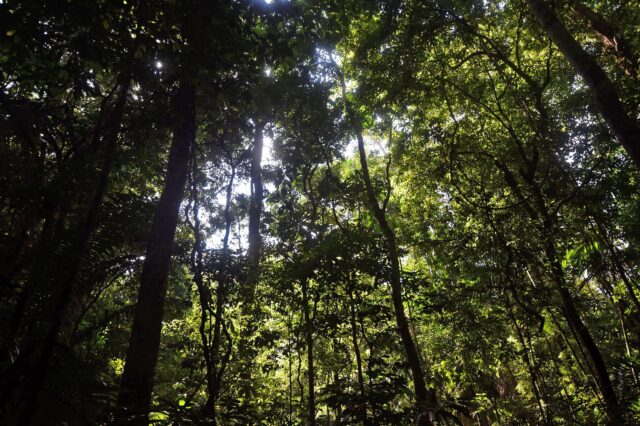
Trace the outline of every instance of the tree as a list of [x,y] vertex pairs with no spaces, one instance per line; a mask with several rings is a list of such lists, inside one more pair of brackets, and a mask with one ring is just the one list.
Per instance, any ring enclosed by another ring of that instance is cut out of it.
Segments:
[[590,87],[602,113],[612,130],[634,162],[640,165],[640,128],[636,120],[625,111],[618,94],[613,84],[599,65],[581,47],[557,18],[550,7],[542,0],[528,0],[529,7],[543,29]]
[[640,94],[635,75],[640,9],[636,3],[604,0],[571,1],[562,7],[546,2],[432,2],[400,0],[300,2],[266,1],[207,2],[198,0],[114,3],[18,2],[0,3],[0,174],[0,416],[9,424],[469,424],[637,424],[640,395],[640,310],[638,169],[612,137],[628,149]]

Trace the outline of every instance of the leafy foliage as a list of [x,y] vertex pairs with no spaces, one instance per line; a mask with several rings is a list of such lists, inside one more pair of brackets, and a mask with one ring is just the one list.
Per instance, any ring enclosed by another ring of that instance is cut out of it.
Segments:
[[[615,424],[613,397],[625,423],[640,423],[640,174],[604,119],[590,89],[536,21],[525,2],[383,0],[367,1],[168,1],[22,2],[0,1],[0,283],[1,415],[7,424],[17,423],[36,394],[31,424],[105,424],[113,421],[152,223],[163,188],[175,121],[173,97],[186,75],[196,88],[197,129],[173,247],[149,424],[426,424],[406,348],[398,333],[399,315],[393,304],[394,255],[389,249],[389,234],[372,204],[369,188],[396,242],[404,311],[427,387],[435,396],[434,421],[446,424]],[[640,87],[630,67],[638,68],[640,7],[632,1],[546,2],[578,42],[612,80],[629,115],[637,121]],[[64,291],[63,285],[104,171],[109,179],[80,262],[41,383],[34,378]],[[624,51],[615,48],[579,5],[611,24]],[[129,73],[120,121],[114,121],[124,70]],[[112,168],[105,134],[117,132]],[[248,229],[257,219],[259,239]],[[363,138],[365,170],[357,136]]]

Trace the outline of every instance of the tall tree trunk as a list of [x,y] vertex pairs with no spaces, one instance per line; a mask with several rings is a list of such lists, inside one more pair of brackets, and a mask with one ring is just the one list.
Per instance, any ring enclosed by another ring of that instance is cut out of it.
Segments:
[[[550,210],[544,198],[543,191],[535,177],[537,168],[538,152],[534,145],[534,155],[530,160],[522,149],[520,152],[521,159],[526,165],[526,170],[520,169],[520,175],[526,183],[533,195],[533,205],[524,197],[520,189],[515,176],[506,165],[494,158],[494,162],[503,173],[507,184],[520,199],[525,207],[531,219],[541,223],[541,231],[545,238],[544,249],[553,283],[560,298],[561,304],[561,311],[569,326],[589,369],[595,368],[592,374],[595,378],[604,400],[607,411],[612,422],[618,424],[623,422],[619,405],[603,357],[590,332],[582,319],[567,285],[564,272],[556,252],[557,218]],[[549,138],[550,120],[541,98],[542,94],[532,79],[526,78],[527,82],[538,99],[536,106],[541,118],[539,134],[542,140]],[[578,49],[582,50],[556,18],[556,31],[560,27],[573,42]],[[532,3],[536,3],[545,7],[544,0],[528,0],[531,7]],[[585,58],[592,61],[596,68],[597,64],[583,51]],[[604,78],[606,78],[602,70],[598,68]],[[527,75],[522,70],[521,75]],[[552,14],[551,9],[546,10]],[[587,352],[585,356],[583,349]]]
[[516,181],[515,176],[507,166],[496,159],[493,159],[497,166],[503,173],[507,184],[524,204],[530,217],[534,221],[541,221],[541,231],[545,237],[544,250],[553,283],[560,298],[561,305],[560,309],[579,345],[587,351],[589,367],[594,366],[597,383],[605,402],[606,409],[612,424],[623,424],[621,411],[604,359],[589,330],[582,320],[567,286],[563,270],[558,257],[555,244],[556,226],[556,220],[549,211],[544,199],[542,190],[533,175],[529,175],[526,181],[533,194],[537,210],[534,209],[523,195]]
[[338,70],[342,91],[342,95],[347,115],[355,132],[358,145],[359,158],[369,204],[371,211],[382,231],[386,242],[389,260],[391,264],[391,296],[395,314],[396,322],[408,364],[412,374],[415,395],[419,412],[419,419],[418,424],[421,426],[433,424],[438,410],[438,401],[434,390],[427,388],[416,345],[411,334],[403,303],[402,286],[400,271],[399,255],[395,233],[386,219],[386,214],[379,204],[374,190],[369,171],[361,126],[357,121],[347,98],[344,76]]
[[627,290],[629,296],[636,308],[635,314],[630,315],[637,321],[640,317],[640,301],[637,296],[633,285],[630,281],[622,261],[620,258],[620,254],[613,243],[606,229],[601,220],[594,215],[592,215],[596,228],[602,242],[603,241],[609,252],[611,257],[611,260],[621,279]]
[[353,295],[353,286],[351,282],[348,285],[348,293],[350,305],[350,322],[352,342],[356,358],[357,376],[358,384],[361,400],[361,420],[364,425],[368,425],[367,412],[366,395],[362,365],[362,360],[358,338],[358,331],[356,317],[356,302]]
[[253,363],[255,356],[252,339],[256,331],[256,325],[258,313],[255,302],[255,291],[260,279],[260,264],[262,244],[260,232],[262,209],[263,190],[261,162],[263,149],[263,124],[257,121],[255,128],[254,142],[252,150],[250,174],[251,184],[251,194],[249,211],[247,263],[248,268],[243,307],[243,314],[246,318],[246,325],[242,330],[239,345],[239,358],[243,364],[242,375],[242,396],[245,405],[251,404],[254,390],[254,383],[252,379]]
[[309,388],[308,392],[309,396],[308,405],[308,425],[313,426],[315,425],[316,408],[315,403],[315,376],[314,365],[313,342],[313,328],[310,315],[308,288],[308,279],[304,278],[302,281],[303,311],[305,324],[305,335],[307,350],[308,374],[308,384]]
[[12,221],[11,232],[4,247],[0,248],[0,300],[4,299],[5,293],[11,286],[11,282],[13,278],[18,272],[24,262],[22,252],[24,248],[29,246],[30,234],[36,227],[36,221],[26,217],[22,219],[19,218]]
[[35,250],[35,254],[26,282],[20,291],[8,322],[8,331],[2,352],[3,360],[6,355],[12,364],[20,352],[21,345],[19,341],[20,331],[31,297],[39,283],[42,281],[45,268],[44,266],[47,260],[58,244],[63,232],[64,223],[62,215],[57,216],[49,215],[44,221],[42,230]]
[[556,286],[560,296],[562,312],[567,321],[576,334],[580,342],[587,352],[589,358],[594,368],[597,381],[605,403],[607,413],[611,424],[624,424],[622,413],[605,363],[601,353],[593,337],[581,318],[566,284],[562,267],[558,259],[555,247],[552,242],[548,242],[545,248],[546,254],[551,267]]
[[212,406],[214,416],[213,423],[216,424],[216,418],[215,405],[219,396],[223,377],[230,354],[231,342],[227,335],[229,342],[229,348],[227,354],[220,357],[222,339],[222,335],[226,329],[224,323],[224,306],[226,295],[227,274],[229,258],[229,242],[230,232],[233,220],[231,210],[231,205],[235,176],[236,172],[235,165],[232,165],[230,178],[226,190],[226,198],[224,214],[225,220],[225,233],[223,238],[222,253],[222,258],[223,264],[217,278],[216,299],[216,306],[214,314],[214,329],[210,352],[212,359],[212,363],[214,367],[213,376],[208,378],[208,390],[209,392],[207,404]]
[[505,181],[522,202],[532,220],[541,222],[541,232],[545,236],[544,251],[555,289],[560,297],[561,311],[567,322],[579,345],[587,351],[586,359],[590,367],[595,368],[595,377],[605,402],[606,409],[612,424],[624,424],[620,408],[602,355],[589,330],[583,321],[575,304],[572,296],[567,286],[563,270],[556,251],[555,240],[557,232],[556,226],[556,219],[549,210],[543,196],[542,190],[532,174],[523,173],[525,180],[533,194],[536,210],[523,195],[516,181],[515,176],[507,166],[494,158],[497,167],[504,173]]
[[67,262],[63,270],[61,278],[54,287],[54,291],[59,291],[50,321],[50,326],[46,332],[42,348],[29,377],[24,395],[25,408],[20,417],[20,424],[30,424],[36,409],[37,400],[43,387],[55,344],[63,325],[68,306],[76,283],[84,253],[97,224],[102,204],[107,191],[112,167],[116,151],[118,138],[131,79],[131,65],[126,61],[124,69],[118,76],[118,96],[109,117],[105,123],[102,139],[105,146],[104,160],[97,184],[86,215],[80,228],[79,233],[67,256]]
[[618,29],[601,15],[594,11],[578,0],[572,0],[571,3],[572,8],[577,15],[587,21],[591,29],[598,34],[606,48],[616,57],[617,62],[620,67],[630,78],[637,78],[637,59],[634,55],[629,45]]
[[200,226],[199,212],[200,200],[197,176],[199,172],[197,164],[196,149],[192,150],[192,170],[190,176],[190,181],[191,197],[190,201],[193,211],[193,222],[189,222],[194,234],[194,245],[192,251],[190,260],[193,273],[193,278],[198,294],[200,306],[200,323],[198,328],[201,340],[206,371],[205,379],[207,383],[207,389],[209,393],[209,397],[205,405],[205,412],[209,416],[211,421],[215,424],[215,403],[214,399],[210,397],[210,391],[214,386],[213,381],[215,374],[215,368],[212,357],[208,331],[209,318],[213,317],[211,305],[211,295],[209,290],[205,284],[203,276],[203,247]]
[[582,319],[566,282],[565,274],[558,256],[556,248],[555,235],[557,234],[556,219],[549,210],[543,196],[542,189],[532,176],[526,181],[533,193],[542,221],[542,229],[546,239],[544,249],[554,284],[561,300],[561,311],[580,346],[587,351],[587,361],[595,370],[596,381],[604,399],[606,410],[611,424],[624,424],[622,413],[603,357],[590,331]]
[[513,309],[513,304],[509,295],[508,291],[515,293],[513,284],[508,277],[507,279],[509,283],[508,288],[505,284],[504,293],[505,305],[507,309],[507,313],[516,331],[518,339],[522,348],[522,357],[528,369],[532,385],[532,389],[536,398],[541,417],[547,425],[552,424],[549,418],[548,412],[545,408],[539,381],[533,353],[529,349],[523,330],[519,324]]
[[248,261],[247,294],[249,305],[253,305],[255,294],[255,289],[260,277],[260,268],[259,268],[262,245],[260,230],[262,210],[263,187],[261,162],[263,149],[263,124],[256,124],[254,143],[252,150],[250,177],[251,181],[251,195],[249,213],[248,240],[249,240],[247,253]]
[[640,128],[636,120],[625,111],[617,91],[613,84],[602,69],[590,55],[581,47],[555,15],[551,7],[545,0],[527,0],[528,5],[541,26],[562,53],[568,59],[590,88],[602,114],[621,143],[637,166],[640,166]]
[[292,331],[293,325],[293,316],[290,310],[288,314],[287,327],[288,344],[287,347],[288,373],[288,421],[287,425],[292,425],[293,409],[293,388],[292,365],[292,352],[294,345],[294,340]]
[[636,386],[640,385],[636,371],[630,346],[628,333],[626,328],[623,309],[620,303],[616,303],[617,310],[618,312],[625,346],[627,358],[629,361],[629,367]]
[[174,129],[164,188],[155,212],[142,273],[140,290],[133,323],[117,405],[116,424],[132,424],[147,425],[155,367],[157,360],[171,254],[180,206],[187,177],[190,148],[194,145],[196,128],[195,105],[196,89],[190,80],[182,80],[174,98]]

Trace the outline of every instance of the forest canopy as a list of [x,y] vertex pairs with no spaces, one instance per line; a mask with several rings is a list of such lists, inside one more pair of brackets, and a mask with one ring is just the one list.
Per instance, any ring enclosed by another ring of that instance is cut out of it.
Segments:
[[626,0],[0,0],[0,417],[6,425],[423,425],[631,425],[640,423],[640,3]]

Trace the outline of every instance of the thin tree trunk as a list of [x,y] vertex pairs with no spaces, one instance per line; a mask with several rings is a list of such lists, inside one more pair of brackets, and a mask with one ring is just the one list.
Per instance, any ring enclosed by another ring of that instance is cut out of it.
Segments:
[[601,353],[590,332],[582,320],[576,308],[570,293],[566,285],[562,268],[558,260],[555,247],[550,241],[545,248],[547,257],[549,261],[558,292],[559,292],[562,304],[562,312],[570,326],[575,331],[580,342],[587,352],[592,365],[595,369],[596,376],[599,387],[603,396],[607,412],[612,424],[624,424],[620,407],[605,363]]
[[256,331],[256,324],[258,312],[255,305],[255,296],[256,288],[260,279],[260,263],[262,244],[260,230],[262,210],[263,188],[261,162],[263,147],[263,125],[258,122],[255,127],[254,141],[252,150],[250,174],[251,186],[251,192],[249,212],[247,263],[248,268],[243,308],[243,314],[246,318],[246,324],[242,331],[239,346],[239,359],[244,365],[242,371],[242,396],[245,405],[251,404],[254,390],[254,383],[252,379],[253,363],[256,354],[251,340]]
[[211,349],[207,327],[212,316],[210,291],[205,285],[203,277],[203,247],[200,229],[199,209],[200,203],[197,174],[199,173],[195,148],[192,152],[192,170],[190,176],[191,199],[190,203],[193,209],[193,222],[189,222],[194,234],[194,244],[191,255],[191,264],[193,271],[194,282],[198,293],[200,308],[200,321],[198,329],[200,335],[203,352],[203,356],[205,363],[207,388],[209,396],[205,405],[205,412],[210,418],[211,422],[215,423],[215,402],[211,396],[211,390],[214,386],[213,380],[215,376],[215,367],[212,358]]
[[9,330],[2,351],[3,356],[7,356],[8,366],[0,378],[0,400],[5,407],[13,407],[20,402],[20,392],[24,390],[20,385],[29,379],[34,355],[39,342],[27,328],[23,331],[24,319],[32,306],[28,303],[33,299],[41,283],[47,275],[49,258],[61,242],[64,231],[64,219],[62,215],[56,217],[55,221],[48,231],[44,229],[40,239],[34,261],[32,263],[26,284],[20,293],[9,320]]
[[218,359],[221,346],[222,335],[224,331],[224,303],[226,296],[226,276],[228,267],[229,243],[230,232],[232,224],[231,204],[235,177],[235,165],[231,166],[231,175],[226,190],[226,198],[224,214],[225,220],[225,233],[223,238],[222,255],[223,266],[219,275],[216,291],[216,307],[214,315],[214,332],[211,345],[211,353],[214,369],[214,375],[210,380],[209,389],[208,402],[213,408],[213,412],[214,416],[213,423],[216,424],[216,416],[215,405],[220,393],[223,375],[226,365],[225,357],[220,358],[220,366],[218,369]]
[[293,342],[292,329],[293,323],[292,314],[290,311],[288,315],[287,328],[287,334],[289,339],[289,343],[287,348],[288,370],[288,421],[287,425],[292,425],[293,407],[293,389],[292,366],[292,359]]
[[368,425],[367,412],[366,396],[362,366],[362,359],[358,339],[358,332],[356,318],[356,309],[352,286],[350,282],[349,285],[348,292],[350,304],[350,322],[352,337],[352,342],[356,359],[357,372],[358,386],[361,398],[361,420],[364,425]]
[[[602,395],[599,389],[595,372],[584,351],[584,347],[580,344],[580,340],[575,331],[569,326],[569,332],[573,338],[573,341],[577,343],[577,351],[572,344],[572,340],[567,337],[567,334],[561,324],[550,309],[548,312],[561,337],[566,347],[571,353],[573,359],[577,365],[579,370],[584,378],[594,396],[598,401],[599,403],[603,403]],[[578,378],[574,378],[574,384],[579,384]]]
[[263,128],[262,124],[256,124],[254,142],[252,153],[250,176],[251,182],[251,195],[249,213],[249,224],[248,235],[249,243],[247,252],[248,262],[248,299],[249,305],[253,304],[255,293],[255,289],[260,277],[260,270],[259,265],[262,246],[262,242],[260,232],[262,209],[263,188],[261,163],[263,148]]
[[542,397],[536,370],[535,362],[532,358],[533,354],[530,353],[529,348],[526,343],[526,339],[513,310],[510,298],[506,290],[505,291],[505,303],[508,315],[516,330],[519,342],[523,348],[522,355],[524,361],[527,366],[532,384],[532,387],[540,412],[545,424],[551,424],[547,411],[544,407],[544,401]]
[[17,301],[13,308],[9,321],[6,342],[7,347],[3,349],[3,356],[6,354],[12,363],[18,355],[20,346],[19,341],[20,330],[26,313],[29,301],[37,286],[41,282],[45,267],[46,260],[51,256],[58,244],[62,234],[63,222],[62,216],[55,218],[49,215],[44,222],[42,231],[38,241],[34,259],[28,277],[24,286],[19,293]]
[[[359,330],[369,350],[369,355],[367,361],[367,366],[368,384],[370,389],[373,389],[373,383],[372,379],[373,375],[374,347],[372,343],[367,336],[366,332],[366,328],[363,315],[359,314],[358,317]],[[371,410],[372,415],[371,424],[376,424],[378,421],[378,410],[376,400],[374,397],[369,403]],[[356,300],[359,304],[363,302],[359,296]]]
[[[576,423],[578,418],[576,411],[572,403],[573,399],[568,391],[564,382],[561,379],[558,383],[565,397],[564,399],[571,413],[573,422]],[[563,376],[562,370],[558,364],[556,356],[550,356],[549,358],[551,361],[553,367],[553,371],[558,378]],[[553,346],[547,335],[544,336],[548,352],[552,354],[558,352]],[[561,334],[564,334],[559,327],[558,328]],[[572,377],[573,382],[576,383],[578,382]],[[573,349],[569,346],[570,351],[573,353]],[[565,343],[568,341],[564,338]],[[572,357],[576,358],[575,355]]]
[[389,259],[391,266],[391,295],[398,329],[414,384],[414,388],[419,414],[418,424],[421,426],[433,424],[438,410],[438,403],[436,395],[433,389],[427,389],[416,345],[411,334],[404,308],[403,301],[398,248],[395,233],[387,221],[385,211],[380,207],[374,190],[369,171],[361,126],[357,123],[346,95],[346,84],[343,75],[338,71],[342,90],[342,94],[346,112],[357,137],[359,157],[368,200],[371,211],[381,229],[386,241]]
[[107,191],[112,167],[116,151],[118,138],[131,79],[131,67],[127,60],[124,69],[118,77],[118,95],[112,111],[105,125],[104,133],[102,138],[105,145],[104,161],[92,199],[76,240],[67,256],[68,261],[63,271],[60,281],[54,288],[60,291],[56,300],[49,328],[46,332],[42,348],[31,373],[24,395],[25,409],[20,416],[20,424],[30,424],[32,418],[35,413],[37,401],[45,381],[50,361],[56,341],[62,328],[69,303],[76,283],[84,253],[97,224],[102,204]]
[[595,368],[595,377],[599,388],[604,399],[605,406],[611,422],[615,424],[624,424],[621,411],[604,359],[589,330],[580,315],[567,285],[562,267],[557,254],[554,238],[556,232],[555,225],[555,218],[551,216],[544,201],[541,189],[532,177],[527,182],[534,193],[537,205],[542,217],[543,231],[546,237],[545,246],[545,252],[554,284],[561,300],[561,310],[576,340],[580,346],[580,350],[585,349],[588,355],[586,358],[590,368]]
[[629,361],[629,367],[636,386],[640,384],[638,380],[638,377],[636,372],[632,354],[629,342],[629,339],[624,319],[624,313],[620,303],[615,303],[620,318],[621,328],[623,335],[627,357]]
[[217,362],[221,344],[224,298],[224,281],[219,277],[216,290],[216,306],[214,314],[214,332],[211,346],[212,362],[214,368],[212,373],[214,374],[208,376],[208,395],[207,404],[211,409],[213,419],[212,424],[217,424],[217,419],[216,402],[220,393],[221,378],[218,377]]
[[620,259],[620,254],[609,237],[606,229],[601,222],[594,215],[594,221],[597,228],[597,231],[600,235],[601,241],[603,241],[610,253],[612,262],[628,292],[629,296],[636,308],[636,313],[631,315],[636,319],[640,317],[640,301],[637,296],[633,285],[629,280],[623,264]]
[[308,403],[308,424],[311,426],[315,426],[315,415],[316,411],[315,400],[315,376],[314,365],[313,342],[313,329],[311,321],[309,306],[308,281],[305,277],[302,281],[303,311],[305,323],[305,335],[307,350],[308,374],[308,392],[309,396]]
[[530,9],[543,29],[586,82],[590,88],[602,114],[621,143],[637,166],[640,166],[640,128],[636,120],[625,111],[617,91],[613,84],[602,69],[596,62],[577,42],[562,23],[558,20],[549,4],[544,0],[527,0]]
[[116,424],[132,424],[147,425],[155,369],[159,348],[163,314],[172,247],[178,219],[179,207],[182,200],[187,177],[190,148],[194,145],[196,124],[195,111],[196,89],[191,81],[182,80],[174,98],[174,131],[167,169],[164,188],[155,212],[142,273],[140,290],[135,312],[131,336],[118,398],[116,417]]
[[598,34],[606,48],[616,57],[617,62],[620,67],[630,78],[637,78],[637,61],[629,45],[618,29],[601,15],[594,11],[578,0],[572,0],[571,3],[572,8],[577,15],[587,21],[590,28]]
[[[296,350],[297,360],[296,381],[300,392],[299,405],[300,409],[304,412],[304,388],[301,379],[301,374],[302,362],[300,350]],[[299,336],[297,336],[297,344],[299,344]]]
[[544,249],[553,282],[561,302],[561,311],[582,350],[584,348],[588,355],[589,367],[593,366],[597,383],[603,396],[607,412],[612,422],[618,424],[623,424],[621,411],[602,355],[587,327],[582,320],[565,281],[564,272],[558,258],[554,239],[556,234],[555,219],[550,213],[543,198],[542,191],[532,175],[525,180],[533,193],[536,207],[538,211],[534,210],[522,194],[513,174],[507,166],[494,159],[497,165],[502,171],[509,186],[523,201],[532,220],[540,220],[543,224],[541,230],[546,239]]

